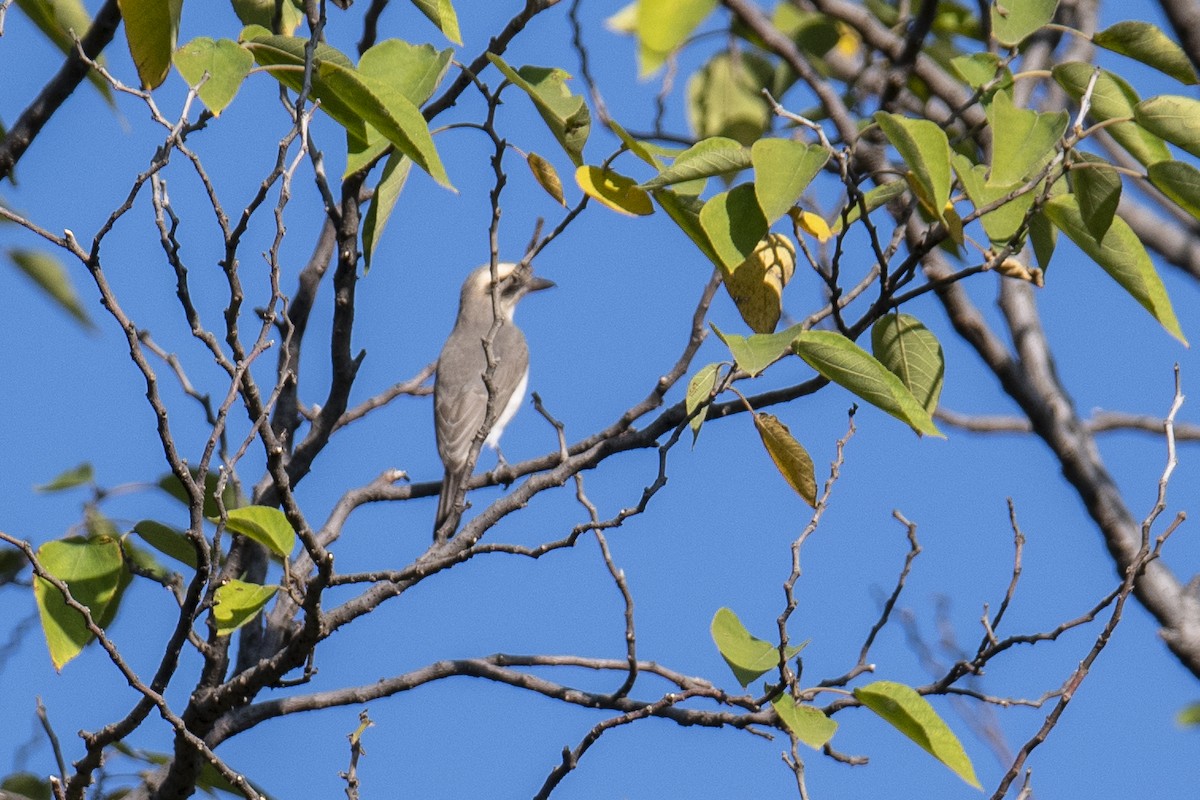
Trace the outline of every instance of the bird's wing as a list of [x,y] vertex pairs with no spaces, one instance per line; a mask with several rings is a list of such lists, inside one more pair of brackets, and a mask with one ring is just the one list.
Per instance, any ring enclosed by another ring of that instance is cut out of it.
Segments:
[[452,387],[437,385],[435,395],[435,420],[439,453],[448,472],[460,470],[467,460],[472,442],[486,416],[487,393],[481,378],[465,385]]

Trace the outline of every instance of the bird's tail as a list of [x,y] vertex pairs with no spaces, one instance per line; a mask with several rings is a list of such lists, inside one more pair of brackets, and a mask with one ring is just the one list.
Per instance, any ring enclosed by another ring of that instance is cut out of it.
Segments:
[[455,498],[459,489],[461,478],[459,474],[448,470],[444,475],[435,520],[433,537],[435,542],[449,540],[456,530],[463,511],[455,505]]

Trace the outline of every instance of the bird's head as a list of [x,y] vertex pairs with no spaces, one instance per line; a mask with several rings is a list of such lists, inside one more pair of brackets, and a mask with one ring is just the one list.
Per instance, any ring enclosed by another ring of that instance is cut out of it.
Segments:
[[[495,275],[501,314],[507,320],[511,321],[517,302],[527,294],[555,286],[552,281],[534,275],[530,265],[506,262],[498,263]],[[461,310],[478,309],[484,313],[490,312],[492,301],[492,274],[490,264],[486,264],[472,271],[463,285],[461,297]]]

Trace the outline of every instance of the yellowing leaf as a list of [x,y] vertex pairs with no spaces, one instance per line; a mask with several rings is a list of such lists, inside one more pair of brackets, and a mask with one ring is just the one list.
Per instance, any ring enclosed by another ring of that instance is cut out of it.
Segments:
[[795,264],[795,250],[790,240],[782,234],[768,234],[747,258],[725,277],[726,288],[746,323],[757,333],[764,334],[774,332],[782,311],[782,290],[794,274]]
[[231,102],[254,64],[253,56],[236,42],[227,39],[215,40],[204,36],[192,40],[174,53],[173,60],[181,76],[193,88],[199,86],[198,95],[207,108],[216,116]]
[[809,506],[816,507],[816,487],[814,466],[810,456],[800,443],[793,437],[786,425],[773,415],[762,413],[754,413],[754,422],[764,446],[779,471],[788,483]]
[[653,205],[649,194],[637,186],[637,182],[625,176],[593,166],[579,166],[575,173],[576,182],[585,193],[615,211],[634,216],[645,216],[653,213]]
[[457,15],[450,0],[412,0],[413,4],[436,26],[441,30],[448,40],[460,46],[463,45]]
[[74,289],[64,265],[51,253],[36,250],[12,249],[6,253],[17,268],[34,282],[46,295],[84,327],[90,330],[95,326]]
[[284,513],[277,508],[253,505],[230,510],[227,515],[226,527],[232,533],[245,536],[265,546],[277,555],[287,557],[295,546],[296,534]]
[[801,332],[801,325],[796,325],[774,334],[759,334],[748,337],[725,333],[712,324],[713,330],[729,349],[738,367],[753,377],[759,374],[773,363],[791,352],[794,341]]
[[565,207],[566,203],[561,180],[553,165],[548,161],[536,153],[530,152],[527,157],[527,163],[536,181],[556,202]]
[[633,14],[634,26],[639,41],[639,75],[646,78],[660,67],[668,55],[682,44],[692,32],[716,7],[718,0],[638,0]]
[[976,788],[981,788],[970,760],[958,739],[929,703],[913,689],[903,684],[886,681],[879,681],[854,690],[855,697],[871,710],[944,764],[968,784]]
[[[739,683],[744,687],[766,673],[779,667],[779,647],[751,635],[731,609],[722,607],[716,612],[710,626],[712,638],[722,656],[730,667]],[[789,646],[786,650],[786,656],[789,660],[802,650],[805,645]]]
[[800,741],[815,750],[820,750],[830,741],[839,725],[818,708],[796,702],[789,694],[772,701],[772,706],[788,730]]
[[[37,549],[37,559],[47,572],[65,584],[74,600],[88,608],[94,622],[102,629],[112,622],[123,592],[131,577],[122,557],[120,544],[114,536],[75,537],[47,542]],[[36,603],[54,667],[58,670],[79,654],[92,637],[84,615],[68,605],[61,592],[52,583],[39,577],[35,579],[33,589]]]
[[164,81],[169,69],[178,34],[182,0],[118,0],[129,48],[143,88],[154,89]]
[[278,590],[279,586],[265,586],[232,579],[216,589],[211,613],[216,623],[217,635],[227,636],[253,619],[272,598]]

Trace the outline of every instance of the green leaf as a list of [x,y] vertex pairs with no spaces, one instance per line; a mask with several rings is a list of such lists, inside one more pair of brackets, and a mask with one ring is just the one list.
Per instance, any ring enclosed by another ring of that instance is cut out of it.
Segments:
[[769,334],[758,334],[748,337],[723,332],[713,324],[713,330],[729,349],[738,367],[753,377],[759,374],[773,363],[791,352],[793,342],[802,330],[800,325],[796,325],[777,333]]
[[394,90],[398,91],[414,105],[420,107],[430,99],[447,73],[454,51],[450,47],[439,51],[430,44],[414,45],[399,39],[389,39],[378,43],[362,54],[357,70],[369,79],[388,83]]
[[[1097,121],[1132,118],[1128,121],[1115,122],[1104,128],[1116,141],[1140,162],[1146,165],[1171,158],[1170,151],[1159,137],[1141,127],[1132,120],[1140,97],[1122,77],[1101,69],[1091,97],[1090,116]],[[1057,83],[1076,101],[1080,100],[1085,92],[1093,74],[1093,66],[1084,62],[1070,62],[1053,66],[1052,73]]]
[[769,138],[759,140],[752,145],[751,157],[755,173],[754,185],[757,199],[769,225],[781,218],[796,204],[807,187],[828,161],[829,155],[823,147],[786,139]]
[[[287,88],[299,92],[303,86],[303,66],[305,62],[306,39],[289,36],[274,35],[262,27],[250,25],[243,30],[239,39],[255,58],[256,62]],[[312,78],[312,96],[321,101],[321,109],[348,131],[349,138],[363,146],[367,141],[367,126],[359,112],[322,80],[321,76],[314,70]],[[349,58],[332,46],[319,42],[314,53],[314,65],[334,63],[352,71],[353,65]]]
[[582,97],[572,94],[565,83],[571,76],[561,69],[531,66],[524,66],[515,70],[496,54],[488,52],[487,57],[501,71],[505,77],[529,96],[551,132],[577,168],[583,164],[582,152],[590,132],[591,124],[590,113]]
[[[751,151],[736,141],[720,136],[701,140],[676,157],[672,165],[650,180],[640,185],[642,189],[652,190],[675,184],[679,184],[734,173],[752,165]],[[697,194],[704,189],[701,183],[695,192],[688,191],[686,187],[677,187],[677,191],[687,194]]]
[[60,491],[77,487],[83,485],[94,483],[94,473],[92,465],[87,461],[73,468],[66,470],[59,474],[49,482],[35,487],[35,491],[46,493]]
[[766,334],[774,332],[782,313],[782,291],[795,272],[795,247],[786,235],[771,233],[761,240],[752,253],[726,276],[724,282],[728,293],[735,303],[744,321],[755,333]]
[[611,130],[622,142],[631,153],[655,169],[659,169],[659,162],[654,156],[652,148],[656,146],[636,139],[614,120],[609,120],[609,126]]
[[771,110],[761,91],[772,85],[774,68],[768,61],[750,52],[744,52],[734,55],[723,52],[716,55],[690,77],[687,86],[687,109],[689,122],[698,140],[714,136],[729,137],[749,147],[769,129],[772,116]]
[[364,273],[369,270],[379,239],[389,220],[396,203],[410,172],[412,163],[411,159],[394,151],[388,158],[373,194],[370,206],[363,223],[362,234],[363,239]]
[[536,153],[530,152],[525,158],[536,182],[559,204],[566,207],[565,197],[562,182],[553,164]]
[[[722,656],[730,667],[739,683],[744,687],[768,672],[779,667],[779,646],[752,636],[743,625],[735,613],[728,608],[720,608],[715,614],[710,627],[712,638]],[[802,650],[804,645],[786,647],[786,658],[790,659]]]
[[195,547],[184,533],[167,525],[151,520],[141,520],[133,526],[133,531],[149,545],[160,552],[180,562],[193,569],[197,569],[198,561]]
[[1011,76],[1006,67],[1002,67],[1002,61],[997,54],[986,52],[954,57],[950,61],[950,65],[959,76],[970,86],[974,89],[980,89],[994,80],[998,74],[1007,73],[1006,80],[1002,81],[998,88],[1006,88],[1012,84]]
[[652,193],[655,200],[688,237],[715,266],[722,269],[723,265],[702,227],[699,214],[705,204],[694,196],[680,193],[667,189],[659,189]]
[[[37,558],[46,571],[66,584],[73,598],[88,608],[95,623],[102,628],[111,623],[123,592],[131,577],[123,558],[119,541],[111,536],[74,537],[47,542],[37,549]],[[56,670],[61,671],[64,665],[77,656],[92,638],[83,614],[68,606],[59,590],[50,582],[38,577],[33,584],[34,595],[52,661]]]
[[217,588],[214,595],[212,614],[215,622],[218,636],[226,636],[251,621],[273,597],[278,590],[278,586],[265,586],[232,579]]
[[[358,71],[374,81],[386,83],[409,99],[414,105],[420,107],[430,98],[446,74],[454,51],[449,48],[438,51],[430,45],[413,45],[398,39],[390,39],[378,43],[363,54],[358,66]],[[391,143],[374,128],[366,126],[364,139],[358,140],[348,131],[348,157],[344,176],[349,176],[372,164],[389,150]]]
[[[92,18],[81,0],[16,0],[16,4],[47,38],[64,54],[74,53],[76,46],[75,37],[82,39],[91,26]],[[104,78],[95,70],[89,70],[88,77],[110,106],[115,105],[111,88]],[[101,65],[105,63],[103,55],[99,53],[94,60]]]
[[849,339],[836,332],[808,330],[801,333],[794,341],[793,348],[798,355],[825,378],[844,387],[859,397],[909,425],[919,434],[942,436],[925,407],[893,372]]
[[815,508],[817,492],[813,462],[806,450],[792,435],[786,425],[773,415],[762,413],[754,413],[753,420],[764,446],[778,470],[792,488],[810,506]]
[[683,43],[697,26],[713,11],[717,4],[717,0],[637,0],[635,15],[635,30],[639,43],[638,57],[640,77],[647,77],[658,69],[669,55]]
[[788,730],[800,741],[815,750],[820,750],[830,741],[837,730],[839,724],[817,708],[796,702],[790,695],[784,695],[771,702],[772,706]]
[[413,4],[453,43],[461,46],[463,44],[457,16],[450,0],[412,0]]
[[1077,198],[1082,217],[1090,233],[1097,241],[1102,240],[1110,227],[1119,204],[1122,186],[1119,174],[1101,158],[1084,153],[1076,153],[1084,167],[1073,164],[1070,173],[1074,193]]
[[653,213],[653,206],[649,194],[637,186],[637,181],[612,171],[593,166],[584,165],[577,168],[575,174],[576,182],[584,193],[611,209],[632,216],[646,216]]
[[130,536],[121,537],[121,544],[125,559],[131,571],[165,585],[171,581],[175,573],[159,562],[151,552],[139,546]]
[[1152,164],[1148,169],[1148,175],[1152,184],[1187,212],[1200,220],[1200,172],[1190,164],[1178,161],[1165,161]]
[[280,557],[287,557],[295,547],[296,534],[285,514],[277,508],[264,506],[252,505],[230,510],[227,515],[226,528],[232,533],[245,536],[263,545]]
[[[240,21],[245,25],[256,25],[271,31],[276,11],[276,0],[232,0],[232,6]],[[290,36],[303,20],[303,13],[296,5],[294,0],[284,0],[280,5],[280,33]]]
[[[209,472],[204,478],[204,493],[203,516],[210,518],[218,517],[220,513],[215,494],[220,475],[215,472]],[[190,502],[188,494],[180,480],[172,473],[167,473],[158,480],[156,485],[161,489],[176,499],[185,506],[189,506]],[[227,482],[221,495],[224,507],[228,510],[238,507],[243,502],[232,482]],[[193,479],[198,480],[200,476],[199,470],[192,468],[191,472]]]
[[940,126],[931,121],[910,119],[883,112],[877,112],[873,118],[911,171],[924,204],[934,217],[940,219],[950,195],[951,177],[950,149],[946,135]]
[[315,74],[320,79],[321,95],[332,93],[341,98],[358,118],[368,123],[382,134],[401,152],[444,187],[453,190],[435,146],[426,121],[415,104],[388,82],[372,78],[353,69],[331,62],[323,61],[316,65]]
[[[1031,191],[1017,196],[1012,200],[981,216],[980,221],[993,245],[1000,247],[1008,244],[1018,233],[1026,213],[1033,203],[1035,194]],[[1019,189],[1024,182],[1007,185],[990,185],[987,180],[988,167],[973,164],[963,155],[955,154],[953,161],[954,167],[968,197],[976,208],[983,208]]]
[[1179,725],[1189,727],[1200,726],[1200,703],[1193,703],[1180,711],[1177,715],[1176,720]]
[[1197,76],[1186,54],[1179,45],[1154,24],[1141,21],[1122,21],[1094,35],[1091,40],[1098,46],[1132,58],[1164,73],[1187,85],[1197,84]]
[[48,781],[32,773],[21,772],[8,775],[0,783],[0,797],[4,797],[3,792],[7,792],[17,795],[12,800],[53,800],[52,788]]
[[1066,130],[1069,120],[1067,112],[1043,113],[1015,107],[1009,93],[1001,91],[996,93],[986,110],[993,136],[993,146],[989,184],[999,186],[1022,183],[1035,175],[1053,158],[1056,147]]
[[700,211],[698,221],[727,275],[751,255],[766,235],[769,227],[757,200],[754,185],[750,183],[744,183],[709,199]]
[[1014,47],[1053,20],[1059,0],[995,0],[991,10],[992,36],[1005,47]]
[[1033,214],[1029,222],[1029,236],[1037,262],[1044,272],[1048,268],[1057,244],[1057,230],[1043,211]]
[[855,697],[867,707],[948,767],[965,782],[977,789],[981,788],[970,760],[958,739],[929,703],[912,688],[896,682],[879,681],[854,690]]
[[182,0],[118,0],[130,52],[139,76],[143,90],[157,88],[165,79],[168,73],[178,34]]
[[189,85],[194,88],[199,85],[198,96],[215,117],[231,102],[254,64],[254,59],[250,52],[232,40],[222,39],[218,41],[205,37],[194,39],[175,52],[173,60],[180,74]]
[[1045,215],[1087,255],[1098,264],[1120,285],[1157,319],[1166,330],[1186,345],[1187,344],[1164,287],[1145,248],[1130,227],[1118,216],[1114,218],[1108,231],[1102,240],[1097,240],[1090,231],[1082,215],[1078,201],[1073,195],[1064,195],[1051,199],[1045,206]]
[[1200,117],[1200,101],[1188,97],[1173,95],[1162,95],[1150,98],[1137,104],[1134,109],[1134,115],[1136,122],[1148,131],[1183,149],[1194,156],[1200,157],[1200,126],[1196,122]]
[[700,369],[690,380],[687,387],[685,397],[685,411],[691,418],[689,424],[693,433],[693,447],[697,438],[708,411],[708,402],[717,384],[721,363],[711,363]]
[[916,318],[908,314],[894,313],[880,318],[871,329],[872,349],[874,357],[901,380],[921,405],[931,414],[936,410],[944,379],[945,367],[943,351],[936,337]]
[[42,251],[14,248],[7,251],[8,256],[17,268],[32,280],[52,300],[61,308],[68,312],[82,327],[91,330],[96,328],[71,283],[66,269],[54,254]]

